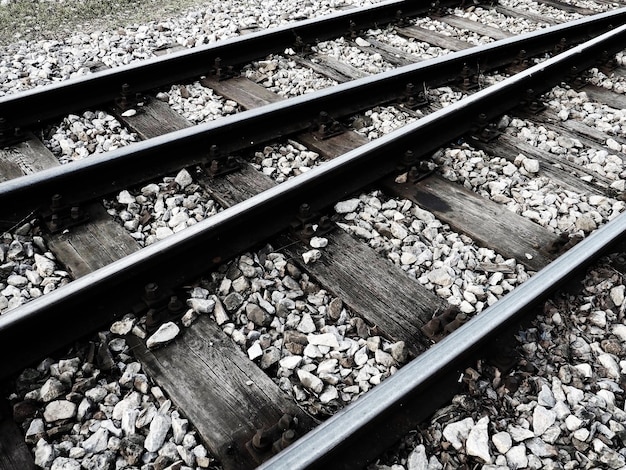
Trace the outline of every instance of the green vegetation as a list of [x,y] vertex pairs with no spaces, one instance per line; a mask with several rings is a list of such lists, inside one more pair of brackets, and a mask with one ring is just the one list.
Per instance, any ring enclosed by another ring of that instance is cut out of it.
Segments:
[[137,23],[144,23],[174,16],[185,10],[194,6],[199,6],[207,2],[202,0],[48,0],[8,0],[8,4],[0,5],[0,46],[20,40],[35,41],[43,39],[62,39],[77,31],[90,32],[97,30],[105,30]]

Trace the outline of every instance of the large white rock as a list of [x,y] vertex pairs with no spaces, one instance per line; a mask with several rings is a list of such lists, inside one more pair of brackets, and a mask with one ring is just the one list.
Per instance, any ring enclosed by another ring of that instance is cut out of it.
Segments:
[[526,468],[528,464],[528,459],[526,453],[526,447],[522,444],[510,448],[511,449],[506,453],[506,457],[509,468]]
[[449,423],[443,430],[443,435],[446,440],[452,444],[455,449],[460,450],[463,446],[464,442],[467,438],[471,430],[475,426],[474,420],[470,417],[469,417],[461,421]]
[[172,322],[167,322],[160,326],[158,330],[147,340],[146,344],[148,348],[153,348],[164,344],[172,340],[179,334],[180,330],[176,324]]
[[428,457],[427,457],[424,445],[420,444],[412,451],[407,460],[407,470],[428,470]]
[[157,452],[162,446],[171,427],[172,423],[171,419],[167,414],[159,412],[155,415],[150,424],[150,429],[144,443],[144,448],[150,452]]
[[327,346],[331,348],[338,348],[339,344],[337,339],[335,335],[331,333],[325,333],[321,334],[310,334],[306,337],[309,343],[317,346]]
[[469,433],[466,442],[466,450],[467,454],[477,457],[481,459],[488,464],[492,462],[492,457],[489,448],[489,436],[488,432],[489,418],[485,416],[479,420]]
[[181,188],[184,188],[193,182],[193,180],[191,176],[187,170],[186,169],[182,169],[177,175],[175,178],[175,182],[179,184]]
[[57,400],[49,403],[46,407],[44,411],[44,419],[49,423],[74,417],[76,413],[77,407],[74,403],[66,400]]
[[107,449],[109,435],[109,431],[103,427],[100,427],[98,430],[82,443],[83,448],[87,454],[100,453]]
[[279,365],[283,368],[288,370],[292,370],[296,368],[301,362],[302,360],[302,356],[297,355],[293,355],[291,356],[287,356],[283,358],[279,361]]
[[506,431],[502,431],[493,435],[491,439],[495,446],[498,451],[502,454],[506,454],[512,446],[512,440],[510,435]]
[[433,283],[442,286],[448,286],[453,283],[453,279],[445,268],[439,268],[430,271],[427,275],[428,280]]
[[35,266],[39,275],[43,277],[49,277],[53,275],[56,268],[56,266],[54,262],[48,258],[39,254],[35,253],[34,256]]
[[[620,306],[623,304],[624,300],[624,295],[626,287],[626,286],[622,285],[614,287],[610,290],[610,297],[613,302],[616,306]],[[625,325],[620,325],[623,326]]]
[[344,214],[354,212],[357,208],[359,204],[360,200],[355,198],[356,199],[352,199],[338,202],[335,206],[335,211],[340,214]]
[[533,429],[536,436],[541,436],[549,427],[553,425],[556,419],[556,415],[553,410],[549,410],[544,407],[538,404],[533,411]]
[[323,389],[323,384],[322,380],[317,377],[309,372],[301,369],[297,371],[297,373],[300,381],[303,386],[316,393],[321,393]]

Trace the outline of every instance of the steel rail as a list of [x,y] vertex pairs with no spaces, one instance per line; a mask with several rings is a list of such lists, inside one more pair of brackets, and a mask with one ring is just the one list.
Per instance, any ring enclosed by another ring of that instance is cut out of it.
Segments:
[[500,334],[523,319],[528,312],[557,289],[617,244],[621,251],[626,229],[626,214],[622,214],[601,228],[487,309],[412,361],[372,390],[297,441],[281,453],[260,466],[258,470],[343,469],[363,468],[387,448],[434,412],[439,406],[450,400],[463,371],[477,354]]
[[[435,86],[457,80],[464,65],[479,71],[494,69],[507,63],[523,49],[529,54],[545,53],[563,39],[579,42],[609,29],[614,25],[626,23],[626,8],[503,40],[418,63],[309,94],[289,99],[168,134],[96,156],[0,183],[0,206],[2,210],[2,220],[15,223],[38,208],[45,208],[54,194],[60,193],[67,204],[76,205],[189,166],[208,162],[210,146],[215,145],[226,155],[290,134],[307,130],[323,110],[337,118],[356,113],[383,103],[396,100],[404,94],[407,84]],[[623,47],[616,39],[606,51],[599,51],[593,61]],[[537,81],[531,88],[540,93],[550,88]],[[482,111],[467,118],[475,122]],[[493,103],[494,109],[501,109],[498,103]],[[527,91],[522,89],[520,97]]]
[[406,150],[411,149],[419,156],[426,155],[471,130],[473,117],[482,112],[491,119],[514,107],[527,88],[545,89],[554,85],[574,66],[582,70],[593,65],[596,57],[604,50],[613,51],[623,48],[626,43],[626,26],[622,26],[438,111],[247,200],[101,269],[76,280],[61,288],[0,316],[0,357],[12,359],[0,362],[0,379],[15,372],[46,354],[106,325],[116,317],[129,311],[147,283],[153,281],[166,288],[183,285],[220,263],[285,229],[296,217],[301,203],[308,203],[313,211],[318,211],[392,172]]
[[[334,38],[350,32],[384,25],[398,19],[398,13],[406,17],[423,15],[432,8],[431,0],[391,0],[377,4],[345,11],[281,26],[273,29],[253,33],[135,63],[110,69],[0,98],[0,117],[5,118],[13,127],[25,127],[79,110],[109,102],[120,96],[122,85],[128,84],[132,92],[140,92],[190,80],[210,73],[217,58],[221,61],[220,66],[224,68],[250,62],[273,53],[282,53],[287,48],[296,47],[296,37],[303,45]],[[460,0],[441,0],[441,7],[459,6]]]

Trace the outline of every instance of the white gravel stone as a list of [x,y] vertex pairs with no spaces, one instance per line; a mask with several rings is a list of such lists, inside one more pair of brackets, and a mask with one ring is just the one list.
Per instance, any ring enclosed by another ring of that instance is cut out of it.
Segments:
[[526,468],[528,465],[528,458],[526,454],[526,447],[522,444],[515,446],[510,448],[510,450],[506,452],[506,460],[509,468]]
[[149,348],[154,348],[165,344],[169,342],[175,338],[180,332],[180,328],[176,324],[172,322],[167,322],[160,326],[158,330],[151,336],[147,339],[146,346]]
[[149,452],[156,452],[161,448],[172,425],[172,418],[166,414],[160,412],[155,415],[150,424],[150,430],[144,442],[145,449]]
[[37,444],[34,451],[34,461],[36,465],[42,468],[49,468],[55,457],[55,452],[53,447],[47,443],[44,439],[40,439]]
[[553,410],[549,410],[544,407],[540,405],[537,405],[534,410],[533,415],[533,430],[536,436],[541,436],[549,427],[553,425],[556,419],[556,415]]
[[492,440],[494,445],[500,454],[506,454],[512,446],[512,440],[510,435],[506,431],[502,431],[492,435]]
[[300,369],[297,372],[298,377],[302,385],[313,392],[318,394],[322,392],[324,386],[323,382],[319,378],[307,371]]
[[320,395],[320,402],[324,404],[327,404],[339,398],[339,395],[337,389],[333,386],[331,385],[326,387]]
[[193,182],[193,180],[191,176],[187,170],[183,169],[177,174],[175,178],[175,182],[183,189]]
[[453,283],[453,279],[445,268],[440,268],[430,271],[427,276],[429,281],[435,284],[442,286],[448,286]]
[[287,356],[283,358],[279,361],[281,367],[288,370],[293,370],[297,367],[299,366],[302,361],[302,356],[295,355],[293,356]]
[[64,394],[65,388],[61,382],[57,379],[55,377],[51,377],[44,383],[40,390],[40,400],[46,403],[51,401],[55,399]]
[[620,306],[623,304],[624,300],[624,295],[626,288],[624,285],[620,285],[615,287],[610,290],[610,295],[611,299],[616,306]]
[[443,430],[443,437],[449,442],[450,442],[455,449],[460,450],[464,445],[464,443],[475,424],[474,420],[471,418],[466,418],[457,422],[453,422],[447,425]]
[[319,260],[322,256],[322,254],[320,250],[315,249],[304,252],[302,255],[302,258],[305,264],[308,264],[313,263]]
[[192,298],[187,300],[187,305],[194,310],[197,314],[205,314],[212,313],[215,307],[215,300],[211,299],[204,299]]
[[428,470],[428,458],[426,454],[425,447],[422,445],[417,445],[414,450],[409,455],[407,462],[407,470]]
[[45,408],[44,414],[43,414],[45,421],[49,423],[72,418],[76,414],[77,408],[76,404],[66,400],[57,400],[49,403]]
[[345,214],[350,213],[355,211],[359,205],[360,201],[359,199],[349,199],[351,200],[342,201],[337,203],[334,208],[338,214]]
[[136,319],[133,315],[129,315],[120,320],[115,322],[111,325],[110,330],[113,333],[119,335],[125,335],[130,333],[135,324]]
[[109,436],[109,431],[103,427],[100,427],[98,430],[82,443],[82,447],[86,452],[88,454],[100,453],[107,449]]
[[521,442],[531,438],[534,436],[534,433],[528,429],[523,428],[518,426],[510,426],[508,431],[514,442]]
[[39,254],[35,253],[34,258],[36,268],[39,275],[45,278],[53,275],[55,270],[56,270],[56,266],[54,262],[48,258]]
[[476,424],[469,433],[465,445],[467,454],[480,458],[483,461],[488,464],[492,462],[492,457],[489,448],[489,435],[488,431],[489,421],[489,417],[482,417]]
[[317,249],[326,247],[328,244],[328,240],[327,238],[319,237],[312,237],[310,241],[310,246]]
[[339,344],[334,334],[330,333],[326,333],[322,334],[309,334],[307,337],[308,342],[313,345],[320,346],[326,346],[332,348],[339,348]]

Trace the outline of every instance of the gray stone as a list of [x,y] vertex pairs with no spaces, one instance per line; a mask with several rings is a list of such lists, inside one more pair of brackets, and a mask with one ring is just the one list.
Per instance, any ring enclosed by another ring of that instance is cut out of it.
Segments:
[[271,346],[264,351],[261,357],[260,366],[263,370],[267,369],[275,364],[280,360],[281,356],[281,352],[276,347]]
[[117,321],[112,324],[110,328],[111,333],[123,336],[131,332],[136,320],[134,316],[130,315],[126,315],[122,320]]
[[182,169],[176,176],[175,178],[175,182],[178,183],[180,187],[184,189],[185,188],[190,184],[194,181],[193,180],[191,176],[187,170],[186,169]]
[[144,446],[143,448],[144,439],[142,435],[134,434],[122,439],[120,445],[120,453],[125,460],[126,460],[127,464],[132,466],[137,464],[144,452]]
[[150,429],[144,443],[144,448],[150,452],[156,452],[161,448],[172,425],[172,421],[170,417],[163,413],[160,412],[155,415],[150,424]]
[[40,391],[40,400],[46,403],[51,401],[57,398],[63,394],[65,390],[65,386],[55,377],[50,377],[43,385]]
[[334,207],[336,212],[340,214],[344,214],[354,212],[357,208],[361,200],[354,198],[356,199],[352,199],[338,202]]
[[307,313],[303,314],[302,318],[297,327],[297,330],[301,332],[306,334],[314,332],[316,329],[315,325],[311,316]]
[[176,324],[172,322],[167,322],[160,326],[158,330],[154,334],[147,339],[146,346],[149,348],[154,348],[162,345],[167,343],[175,338],[179,334],[180,330]]
[[300,381],[303,386],[309,389],[318,394],[322,392],[323,388],[323,384],[322,380],[317,377],[309,372],[301,369],[300,368],[297,372]]
[[461,449],[471,430],[474,426],[474,420],[470,417],[460,421],[450,423],[443,428],[443,435],[446,440],[451,443],[453,447],[457,450]]
[[448,271],[444,268],[440,268],[430,271],[427,275],[428,280],[434,284],[442,286],[447,286],[452,285],[453,281],[452,277],[448,273]]
[[420,445],[416,446],[407,459],[407,470],[429,470],[428,459],[424,445]]
[[512,439],[516,442],[521,442],[527,439],[534,437],[534,433],[527,429],[523,428],[519,426],[511,426],[507,429]]
[[546,408],[538,404],[533,411],[533,429],[536,436],[541,436],[549,427],[553,425],[556,419],[556,415],[554,411],[546,409]]
[[543,384],[541,389],[538,395],[538,404],[546,407],[551,408],[556,404],[556,401],[553,393],[551,389],[547,384]]
[[[620,306],[623,304],[624,300],[624,295],[626,288],[626,286],[622,285],[614,287],[610,290],[610,297],[613,302],[616,306]],[[624,325],[620,325],[621,327],[626,326]]]
[[215,318],[216,323],[220,326],[231,320],[227,313],[221,301],[215,296],[214,301],[215,302],[214,307],[213,314]]
[[99,429],[81,444],[82,448],[89,454],[98,453],[103,452],[107,447],[108,443],[109,431],[103,427],[100,427]]
[[54,262],[46,257],[36,253],[34,256],[35,265],[38,273],[43,278],[52,276],[56,270],[56,266]]
[[245,308],[247,318],[251,321],[257,326],[261,327],[265,327],[269,326],[271,322],[271,318],[262,308],[257,305],[253,303],[248,303]]
[[224,298],[223,303],[224,307],[226,308],[228,312],[234,312],[242,305],[244,300],[242,296],[238,292],[233,292],[228,295]]
[[213,312],[215,305],[215,301],[212,299],[192,298],[187,300],[187,305],[194,310],[197,314],[207,314]]
[[57,457],[54,461],[50,469],[51,470],[80,470],[81,466],[80,462],[72,458],[62,457]]
[[45,433],[45,426],[43,420],[38,418],[34,418],[31,422],[28,428],[25,433],[25,441],[30,444],[34,444],[39,441],[40,438],[44,437]]
[[13,274],[9,276],[8,277],[6,281],[7,283],[8,284],[15,287],[23,287],[27,285],[28,284],[28,280],[29,279],[24,276]]
[[37,444],[34,450],[34,460],[36,465],[42,468],[49,468],[54,459],[56,455],[53,446],[47,443],[44,439],[40,439]]
[[404,341],[399,341],[394,343],[390,347],[390,352],[393,358],[399,363],[404,363],[407,359],[408,352]]
[[482,417],[470,431],[465,444],[467,454],[477,457],[481,459],[488,464],[492,462],[492,457],[489,448],[489,437],[488,433],[489,417]]
[[526,448],[524,444],[520,444],[509,449],[506,453],[506,458],[509,468],[515,469],[522,468],[526,468],[528,464],[528,458],[526,454]]
[[44,411],[44,419],[49,423],[66,419],[74,418],[77,410],[77,406],[73,403],[69,401],[65,400],[51,401],[46,407]]
[[558,452],[556,448],[552,445],[548,444],[541,439],[536,437],[525,441],[526,448],[532,452],[536,456],[540,458],[549,457],[554,457],[558,456]]
[[494,434],[491,439],[495,446],[498,451],[502,454],[506,454],[512,446],[512,440],[510,434],[502,430],[501,432]]
[[172,422],[173,442],[176,444],[181,444],[186,433],[188,428],[189,422],[188,420],[180,417],[177,411],[175,411],[171,414]]

